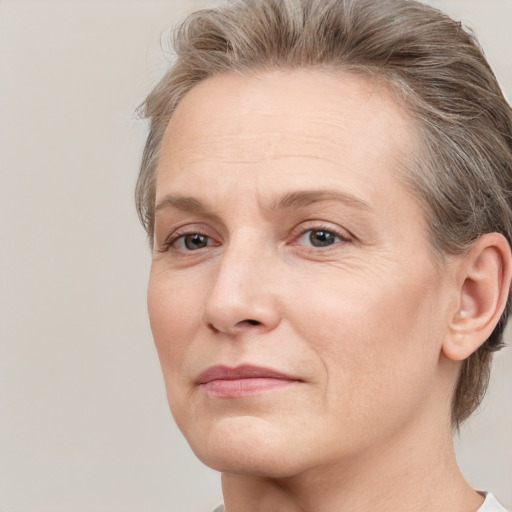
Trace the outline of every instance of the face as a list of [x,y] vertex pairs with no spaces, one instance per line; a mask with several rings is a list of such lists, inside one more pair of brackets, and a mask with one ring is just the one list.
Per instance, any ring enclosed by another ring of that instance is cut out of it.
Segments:
[[423,420],[439,413],[438,379],[440,351],[445,329],[445,274],[435,266],[426,236],[424,216],[417,201],[398,180],[416,146],[413,124],[385,90],[360,78],[317,71],[281,71],[250,78],[227,75],[212,78],[196,86],[180,103],[165,133],[157,177],[155,239],[148,297],[151,326],[162,366],[169,402],[176,422],[199,458],[217,470],[273,476],[292,476],[311,468],[350,459],[415,429]]

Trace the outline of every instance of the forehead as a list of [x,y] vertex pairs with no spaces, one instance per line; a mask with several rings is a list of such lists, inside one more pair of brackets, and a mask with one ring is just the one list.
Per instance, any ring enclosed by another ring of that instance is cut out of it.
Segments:
[[157,197],[173,192],[171,186],[185,193],[206,182],[212,184],[204,190],[214,197],[219,188],[219,183],[226,185],[235,181],[241,186],[246,183],[246,191],[263,193],[289,187],[292,180],[299,180],[303,186],[317,188],[320,180],[322,188],[341,185],[350,192],[369,194],[385,180],[393,180],[393,186],[397,185],[394,175],[407,169],[416,144],[416,129],[406,110],[399,106],[390,91],[383,85],[351,74],[302,69],[289,71],[275,71],[249,77],[230,74],[221,75],[205,80],[191,90],[178,105],[164,135],[157,178]]

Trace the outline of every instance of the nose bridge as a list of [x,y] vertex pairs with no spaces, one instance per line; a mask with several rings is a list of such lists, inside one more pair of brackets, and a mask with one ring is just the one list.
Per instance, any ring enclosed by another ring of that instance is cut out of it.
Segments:
[[249,327],[256,327],[260,329],[270,329],[276,326],[279,321],[275,294],[269,278],[269,271],[272,267],[271,253],[263,240],[250,230],[244,230],[234,235],[225,246],[224,252],[219,260],[211,289],[204,309],[204,320],[211,327],[218,331],[228,332],[232,333]]

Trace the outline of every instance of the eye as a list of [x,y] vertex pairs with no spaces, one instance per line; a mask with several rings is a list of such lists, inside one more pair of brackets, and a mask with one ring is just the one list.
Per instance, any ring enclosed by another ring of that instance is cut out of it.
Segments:
[[297,243],[304,245],[309,245],[315,247],[327,247],[336,243],[343,241],[342,237],[332,231],[325,229],[310,229],[303,232],[297,240]]
[[197,251],[206,247],[218,246],[218,244],[214,239],[202,233],[192,232],[187,233],[176,233],[167,240],[163,245],[162,252],[167,252],[167,250],[172,249],[183,252]]
[[170,244],[176,247],[174,248],[188,251],[192,251],[204,248],[208,246],[215,245],[214,241],[206,235],[199,233],[189,233],[176,237]]

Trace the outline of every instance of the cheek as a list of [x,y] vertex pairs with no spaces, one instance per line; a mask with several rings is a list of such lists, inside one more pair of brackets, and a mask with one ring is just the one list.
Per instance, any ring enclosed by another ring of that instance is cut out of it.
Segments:
[[152,270],[149,283],[147,300],[150,323],[154,339],[166,381],[167,381],[171,374],[176,375],[180,372],[174,371],[180,368],[188,346],[198,327],[198,319],[200,315],[199,307],[202,302],[197,286],[187,286],[178,279],[172,278],[164,272]]
[[439,334],[434,323],[439,317],[436,294],[431,291],[436,289],[429,275],[416,280],[404,279],[402,283],[388,279],[366,281],[360,278],[346,279],[342,282],[331,282],[320,292],[313,291],[302,298],[302,304],[291,306],[295,310],[309,312],[300,316],[297,325],[302,337],[307,339],[323,362],[328,378],[328,384],[326,408],[336,410],[342,408],[347,411],[356,409],[365,415],[373,415],[386,404],[391,407],[401,404],[409,406],[422,393],[426,395],[439,355]]

